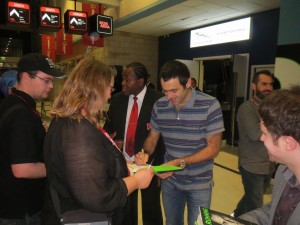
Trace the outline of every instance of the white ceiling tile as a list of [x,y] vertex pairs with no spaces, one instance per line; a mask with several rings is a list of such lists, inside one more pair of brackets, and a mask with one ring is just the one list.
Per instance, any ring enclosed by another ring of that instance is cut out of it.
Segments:
[[195,8],[204,10],[205,11],[212,11],[217,10],[223,7],[222,5],[221,7],[221,5],[208,2],[205,3],[199,6],[196,6]]
[[254,10],[260,11],[266,8],[262,6],[259,6],[259,5],[249,2],[239,2],[241,3],[230,5],[229,7],[233,9],[245,12],[249,12],[248,11],[253,9]]
[[273,9],[274,5],[277,5],[278,8],[280,5],[280,0],[247,0],[250,2],[254,3],[258,5],[264,6],[270,8],[268,7],[272,7]]
[[217,14],[215,15],[222,16],[234,14],[239,11],[231,8],[225,7],[224,7],[222,8],[221,8],[213,13]]
[[239,3],[240,2],[244,0],[207,0],[207,2],[209,2],[217,4],[224,6],[226,6]]
[[189,1],[185,1],[182,3],[181,4],[185,6],[192,7],[198,6],[207,2],[206,0],[187,0]]

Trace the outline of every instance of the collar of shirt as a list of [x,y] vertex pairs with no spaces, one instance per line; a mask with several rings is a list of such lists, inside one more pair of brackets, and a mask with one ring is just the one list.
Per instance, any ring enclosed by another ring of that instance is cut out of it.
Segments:
[[300,190],[300,186],[297,182],[297,179],[293,172],[287,167],[283,172],[283,176],[285,179],[288,185],[292,187],[297,188]]
[[34,109],[36,109],[36,103],[34,99],[28,94],[25,92],[19,90],[15,88],[10,89],[12,90],[13,95],[15,95],[19,97],[21,100],[22,98],[24,102],[25,100],[26,105],[27,104]]
[[[140,112],[141,106],[146,93],[147,87],[145,86],[141,92],[135,97],[139,98],[137,100],[138,108],[138,112]],[[130,96],[129,94],[129,99],[128,104],[129,114],[130,114],[132,106],[133,106],[134,101],[133,97],[135,96],[132,94]]]
[[262,101],[262,99],[261,99],[256,96],[255,97],[254,95],[253,100],[257,105],[260,105]]

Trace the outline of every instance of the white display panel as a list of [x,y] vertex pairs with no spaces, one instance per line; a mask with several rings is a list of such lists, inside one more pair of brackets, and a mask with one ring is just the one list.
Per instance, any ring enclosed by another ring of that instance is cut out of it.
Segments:
[[249,17],[247,18],[233,21],[216,25],[198,29],[194,30],[191,30],[190,43],[190,48],[198,47],[217,44],[245,40],[249,40],[250,38],[251,18]]

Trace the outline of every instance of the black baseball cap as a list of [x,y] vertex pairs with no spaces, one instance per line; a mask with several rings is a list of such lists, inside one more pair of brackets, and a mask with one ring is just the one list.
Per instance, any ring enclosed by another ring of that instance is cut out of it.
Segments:
[[65,77],[65,73],[59,70],[55,69],[55,65],[51,59],[41,54],[35,53],[29,53],[31,54],[27,54],[20,58],[20,59],[18,63],[18,72],[20,72],[41,71],[49,75],[54,77],[61,78]]

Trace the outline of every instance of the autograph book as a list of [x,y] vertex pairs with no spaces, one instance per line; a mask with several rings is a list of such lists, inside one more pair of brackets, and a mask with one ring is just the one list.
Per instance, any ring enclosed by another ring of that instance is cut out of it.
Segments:
[[[164,165],[160,165],[158,166],[151,166],[151,168],[153,168],[155,174],[169,172],[175,171],[179,171],[183,169],[182,168],[177,166],[170,166]],[[135,164],[127,164],[127,166],[130,172],[130,175],[132,175],[140,169],[143,168],[148,168],[149,165],[143,166],[139,166]]]

